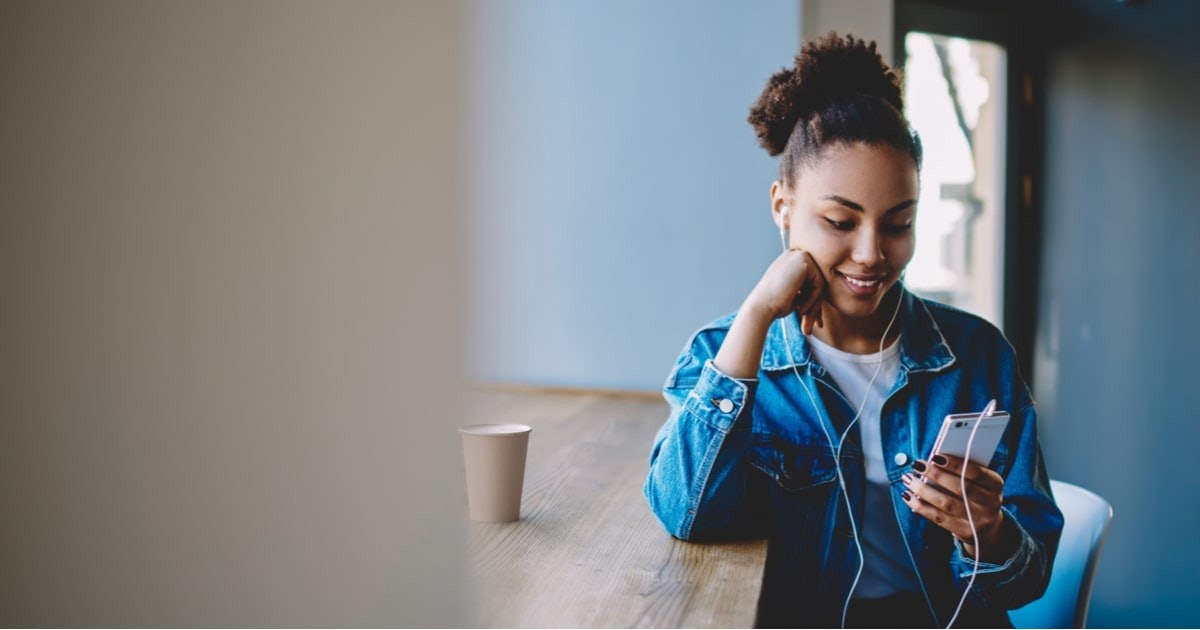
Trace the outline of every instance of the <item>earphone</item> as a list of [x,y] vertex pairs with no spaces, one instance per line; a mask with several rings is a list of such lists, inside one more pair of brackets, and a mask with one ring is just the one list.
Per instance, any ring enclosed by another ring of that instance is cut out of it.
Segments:
[[[972,535],[972,542],[975,549],[973,568],[971,576],[957,606],[955,611],[946,627],[952,627],[957,618],[974,583],[978,573],[981,553],[981,548],[979,544],[978,535],[971,511],[969,502],[966,498],[966,461],[964,461],[960,476],[960,490]],[[968,461],[975,437],[984,417],[992,414],[995,409],[996,401],[992,400],[980,414],[979,418],[973,427],[967,442],[966,451]]]
[[[899,312],[902,301],[898,297],[896,308],[880,339],[880,359],[866,388],[866,394],[857,409],[855,415],[848,424],[835,445],[825,425],[821,420],[821,414],[813,393],[800,375],[793,356],[786,326],[782,326],[785,347],[794,375],[805,391],[811,403],[819,424],[833,454],[836,476],[845,504],[851,527],[852,535],[859,558],[859,565],[843,606],[841,625],[844,629],[850,602],[861,578],[866,563],[840,463],[842,446],[847,436],[860,417],[883,363],[883,346]],[[783,250],[788,251],[790,231],[785,227],[789,208],[784,205],[781,209],[780,234]]]
[[786,226],[786,219],[789,209],[787,206],[782,206],[781,211],[782,215],[780,220],[779,227],[780,237],[783,250],[786,251],[789,249],[788,243],[790,234],[788,229]]
[[[859,559],[859,565],[843,605],[841,627],[845,628],[849,605],[864,570],[865,558],[840,463],[842,447],[847,436],[860,417],[870,395],[871,390],[882,368],[884,344],[897,317],[902,303],[902,296],[898,296],[896,307],[880,339],[879,360],[866,388],[866,395],[835,445],[822,419],[820,409],[811,390],[801,376],[792,353],[786,325],[781,327],[786,351],[794,374],[808,396],[818,422],[833,454],[838,485],[844,499],[853,538]],[[975,550],[974,565],[971,577],[946,628],[952,627],[957,618],[974,583],[979,569],[981,550],[966,490],[966,466],[964,462],[960,477],[960,490],[972,535],[972,540]],[[785,226],[789,208],[782,205],[779,228],[782,250],[789,251],[790,230]],[[967,452],[971,453],[971,448],[980,423],[976,422],[968,439]],[[990,413],[994,407],[994,401],[981,414],[981,418]]]

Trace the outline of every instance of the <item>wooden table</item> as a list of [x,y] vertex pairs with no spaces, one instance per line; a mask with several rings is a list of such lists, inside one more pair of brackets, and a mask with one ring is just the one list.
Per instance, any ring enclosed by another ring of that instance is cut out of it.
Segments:
[[473,595],[478,623],[495,627],[752,627],[767,553],[765,541],[712,544],[691,544],[671,538],[652,514],[642,493],[653,437],[669,412],[663,399],[595,394],[486,390],[472,394],[473,422],[519,422],[533,426],[528,455],[521,521],[504,524],[470,523],[469,532]]

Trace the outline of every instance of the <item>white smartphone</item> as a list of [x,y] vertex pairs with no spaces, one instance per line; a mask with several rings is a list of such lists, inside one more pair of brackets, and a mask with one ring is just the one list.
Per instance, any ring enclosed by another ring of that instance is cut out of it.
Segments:
[[[1009,412],[992,410],[993,405],[989,405],[989,409],[982,413],[953,414],[945,417],[931,454],[943,454],[969,460],[981,466],[987,466],[992,458],[1010,419]],[[971,442],[971,431],[975,431],[975,438]],[[969,458],[967,448],[970,441],[970,451]]]

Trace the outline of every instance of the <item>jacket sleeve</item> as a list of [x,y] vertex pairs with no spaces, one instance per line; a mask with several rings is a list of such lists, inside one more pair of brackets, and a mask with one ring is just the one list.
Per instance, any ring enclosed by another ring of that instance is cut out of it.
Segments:
[[[1012,408],[1017,409],[1012,415],[1009,430],[1015,443],[1010,448],[1011,460],[1006,473],[1003,506],[1007,530],[1002,535],[1016,544],[1014,553],[1002,564],[980,562],[972,591],[990,608],[1011,611],[1041,597],[1048,583],[1063,524],[1063,518],[1052,496],[1048,475],[1037,438],[1035,405],[1019,374],[1015,374],[1016,390]],[[959,591],[966,588],[975,569],[975,560],[966,555],[960,542],[955,541],[955,549],[951,555],[953,578]]]
[[744,534],[754,526],[746,513],[747,484],[746,469],[742,462],[750,436],[751,414],[756,382],[735,379],[723,373],[711,363],[718,345],[704,337],[701,331],[684,350],[664,387],[664,395],[670,406],[670,415],[657,434],[650,457],[650,469],[644,487],[644,493],[653,512],[671,535],[681,539],[694,540]]

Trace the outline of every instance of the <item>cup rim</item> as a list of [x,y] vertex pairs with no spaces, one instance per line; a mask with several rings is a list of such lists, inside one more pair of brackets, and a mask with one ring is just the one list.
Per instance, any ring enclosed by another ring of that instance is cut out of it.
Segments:
[[517,436],[530,433],[532,431],[532,427],[528,425],[515,423],[478,423],[460,427],[458,428],[459,434],[482,437],[506,437]]

